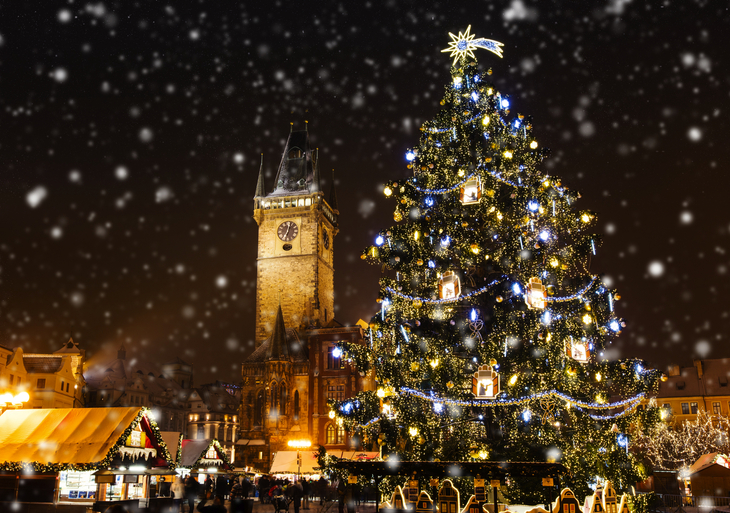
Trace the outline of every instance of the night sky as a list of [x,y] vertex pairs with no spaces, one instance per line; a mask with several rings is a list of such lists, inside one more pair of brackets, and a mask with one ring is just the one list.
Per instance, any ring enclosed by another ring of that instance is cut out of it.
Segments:
[[622,0],[543,2],[528,1],[410,2],[119,1],[33,1],[0,3],[0,345],[38,352],[54,350],[72,336],[97,364],[109,361],[123,342],[129,357],[160,363],[179,356],[195,365],[196,381],[240,381],[240,363],[253,347],[257,229],[251,212],[261,152],[270,188],[291,123],[300,130],[308,119],[312,143],[319,148],[323,177],[335,168],[341,231],[335,241],[336,318],[348,325],[375,313],[379,271],[358,258],[380,230],[392,225],[393,204],[382,195],[384,181],[408,177],[404,153],[418,142],[420,124],[434,117],[449,76],[448,33],[472,28],[472,34],[504,42],[504,59],[478,49],[479,66],[493,69],[492,79],[500,92],[510,95],[512,114],[532,115],[537,141],[553,150],[543,169],[583,195],[577,208],[597,211],[604,242],[590,268],[622,294],[617,310],[629,326],[607,353],[609,357],[641,356],[663,369],[670,363],[690,364],[693,357],[729,357],[730,227],[728,176],[730,14],[726,2],[695,0],[650,1]]

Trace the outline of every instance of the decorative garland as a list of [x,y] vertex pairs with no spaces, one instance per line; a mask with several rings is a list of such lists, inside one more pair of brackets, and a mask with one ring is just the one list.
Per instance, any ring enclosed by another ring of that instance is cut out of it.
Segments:
[[412,301],[420,301],[429,304],[441,304],[454,303],[464,299],[470,298],[485,292],[504,279],[500,278],[493,281],[489,284],[468,294],[461,295],[455,298],[441,299],[432,299],[420,298],[406,295],[390,287],[386,287],[386,291],[398,297]]
[[414,184],[411,184],[408,182],[416,191],[427,194],[445,194],[454,191],[460,187],[470,179],[476,175],[476,173],[472,173],[463,180],[455,185],[448,188],[440,189],[424,189],[420,188]]
[[594,275],[589,283],[582,289],[571,296],[559,297],[546,297],[544,301],[551,302],[559,302],[570,301],[576,299],[580,297],[584,294],[592,287],[598,277]]
[[559,391],[555,390],[540,392],[527,397],[512,399],[476,400],[464,400],[439,398],[433,394],[429,395],[417,390],[406,387],[402,387],[401,391],[428,401],[463,406],[480,406],[487,407],[513,405],[521,404],[548,396],[553,396],[562,399],[572,405],[579,407],[594,409],[612,409],[635,403],[642,400],[645,396],[644,392],[623,400],[612,403],[591,403],[575,399]]

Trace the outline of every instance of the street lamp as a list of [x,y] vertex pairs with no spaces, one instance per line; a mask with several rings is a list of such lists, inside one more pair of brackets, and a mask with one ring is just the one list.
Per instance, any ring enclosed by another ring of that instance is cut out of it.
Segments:
[[297,449],[297,454],[298,476],[298,480],[301,480],[301,456],[300,451],[311,446],[311,441],[306,439],[300,440],[289,440],[287,443],[288,446]]
[[12,393],[8,392],[0,394],[0,411],[4,411],[9,408],[15,409],[20,408],[22,404],[28,402],[30,398],[28,393],[24,391],[24,392],[17,393],[14,397]]

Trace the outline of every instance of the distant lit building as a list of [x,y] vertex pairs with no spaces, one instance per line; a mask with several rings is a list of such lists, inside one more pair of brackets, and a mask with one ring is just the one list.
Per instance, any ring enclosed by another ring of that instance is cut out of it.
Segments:
[[235,444],[238,439],[238,420],[240,400],[240,392],[237,387],[219,382],[203,385],[192,390],[188,400],[189,406],[188,423],[185,438],[198,440],[217,438],[230,462],[236,458]]
[[676,422],[682,422],[695,419],[699,411],[703,410],[712,415],[730,416],[730,357],[720,359],[697,359],[693,361],[693,366],[681,367],[677,365],[670,367],[666,381],[660,382],[660,386],[655,399],[658,406],[664,408],[666,412],[671,414]]

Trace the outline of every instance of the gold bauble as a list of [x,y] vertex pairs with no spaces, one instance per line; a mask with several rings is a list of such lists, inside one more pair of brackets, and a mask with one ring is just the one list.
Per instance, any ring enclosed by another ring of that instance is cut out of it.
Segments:
[[423,261],[422,259],[418,259],[416,262],[416,264],[420,266],[423,265]]
[[497,302],[500,303],[504,300],[503,299],[502,296],[497,296],[496,299]]
[[668,379],[669,378],[665,375],[663,373],[660,379],[662,382],[666,382]]
[[423,304],[421,300],[416,299],[416,300],[413,301],[413,306],[416,308],[420,308]]
[[398,222],[402,221],[402,216],[399,212],[395,211],[393,216],[395,221]]

